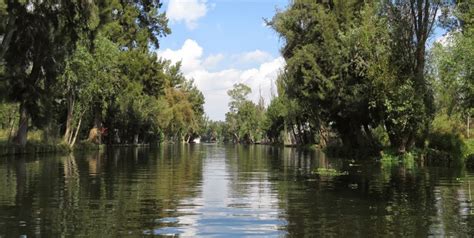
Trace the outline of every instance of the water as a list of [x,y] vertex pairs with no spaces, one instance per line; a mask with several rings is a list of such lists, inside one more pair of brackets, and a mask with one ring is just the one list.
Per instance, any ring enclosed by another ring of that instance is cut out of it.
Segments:
[[[171,145],[156,149],[134,148],[121,148],[98,153],[32,158],[0,158],[0,237],[139,237],[148,236],[221,237],[269,237],[334,236],[347,237],[448,237],[474,237],[474,209],[471,201],[474,194],[474,172],[458,168],[427,167],[412,163],[382,163],[369,160],[362,162],[328,158],[320,152],[302,152],[294,149],[263,146],[229,146],[200,144],[202,145]],[[347,171],[349,175],[335,176],[314,174],[315,168],[331,168],[340,171]]]

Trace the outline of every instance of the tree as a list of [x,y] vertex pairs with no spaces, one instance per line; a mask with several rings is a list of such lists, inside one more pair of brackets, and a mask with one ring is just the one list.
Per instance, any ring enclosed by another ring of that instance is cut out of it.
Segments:
[[100,108],[106,109],[113,102],[109,99],[116,97],[120,93],[123,82],[120,82],[120,70],[118,66],[119,51],[116,45],[104,37],[98,37],[95,41],[96,48],[92,55],[87,48],[80,44],[74,54],[67,62],[65,72],[60,78],[60,82],[64,87],[64,96],[66,99],[67,114],[66,119],[66,125],[63,140],[72,147],[75,143],[85,114],[91,112],[93,107],[90,105],[100,105]]
[[88,23],[90,6],[89,1],[78,0],[74,1],[60,0],[62,1],[8,1],[6,6],[7,14],[2,14],[2,42],[1,55],[5,65],[5,76],[2,81],[5,80],[10,93],[8,97],[11,101],[20,103],[20,114],[19,125],[14,142],[21,145],[26,145],[30,117],[35,124],[40,121],[45,114],[40,111],[47,107],[50,102],[45,96],[58,75],[62,72],[66,57],[72,53],[79,35]]
[[[158,12],[162,5],[160,0],[155,0],[151,1],[145,0],[128,0],[124,1],[112,0],[97,1],[94,6],[96,13],[95,23],[86,34],[91,54],[93,54],[96,47],[94,43],[97,36],[102,35],[119,46],[120,50],[130,52],[124,57],[136,60],[137,61],[125,61],[132,70],[135,75],[130,75],[134,81],[142,73],[146,73],[149,77],[151,72],[159,73],[161,69],[153,67],[157,59],[149,60],[148,57],[157,57],[150,54],[150,47],[159,48],[159,38],[167,35],[172,32],[168,27],[168,20],[165,14]],[[101,134],[94,133],[103,129],[103,117],[102,112],[106,109],[97,104],[93,108],[94,122],[90,131],[90,140],[97,141],[101,141]],[[143,83],[154,83],[154,76],[145,78],[145,80],[152,80]],[[157,89],[156,85],[151,85],[151,88]],[[140,65],[145,62],[149,64]],[[139,72],[143,70],[148,72]],[[155,78],[160,76],[156,74]],[[125,71],[126,74],[130,72]]]
[[[434,121],[438,124],[433,126],[440,128],[446,125],[445,132],[459,132],[463,131],[468,138],[469,134],[470,121],[474,106],[474,75],[473,71],[474,63],[474,28],[472,24],[472,20],[474,16],[472,5],[466,4],[470,1],[460,1],[452,13],[445,18],[451,19],[449,31],[443,43],[435,42],[430,52],[429,71],[429,75],[432,79],[432,84],[434,85],[435,99],[437,109],[437,116]],[[464,123],[465,129],[460,128]],[[445,117],[445,121],[441,120]]]
[[[384,21],[376,15],[376,4],[367,4],[362,1],[315,1],[299,0],[293,2],[288,10],[278,13],[269,23],[273,28],[286,41],[281,51],[287,63],[284,71],[283,85],[288,98],[294,101],[304,109],[304,113],[296,116],[298,131],[304,131],[303,127],[309,127],[309,131],[313,130],[322,133],[329,124],[337,131],[345,146],[350,149],[375,145],[369,128],[380,122],[373,119],[369,102],[376,97],[375,82],[379,72],[374,69],[385,49],[373,45],[380,45],[380,41],[386,39]],[[301,141],[310,142],[314,139],[301,137]]]
[[385,125],[389,133],[391,144],[396,147],[401,154],[414,145],[417,135],[423,138],[427,135],[428,129],[434,114],[433,95],[425,75],[425,60],[426,42],[432,31],[436,21],[436,16],[441,6],[441,2],[433,0],[406,0],[402,1],[386,1],[386,11],[391,41],[390,63],[397,81],[391,87],[395,89],[386,102],[386,116]]
[[264,109],[263,105],[258,105],[247,99],[248,95],[251,93],[251,89],[247,85],[239,83],[234,85],[233,89],[229,90],[228,94],[231,98],[229,105],[229,111],[226,115],[227,130],[233,137],[233,141],[237,143],[242,142],[249,143],[253,143],[262,138],[263,131],[262,128],[262,124],[264,120]]

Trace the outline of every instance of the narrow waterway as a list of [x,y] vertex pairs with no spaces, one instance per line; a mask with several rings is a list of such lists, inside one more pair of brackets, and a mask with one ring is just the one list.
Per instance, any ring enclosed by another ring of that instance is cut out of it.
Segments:
[[[323,153],[267,146],[244,146],[205,144],[190,145],[166,145],[156,149],[138,148],[118,148],[100,152],[70,155],[15,158],[0,158],[0,237],[139,237],[146,236],[219,237],[240,237],[245,236],[268,237],[334,236],[347,237],[418,237],[439,236],[474,237],[474,210],[472,200],[474,193],[474,171],[468,171],[461,167],[449,168],[419,165],[412,161],[401,163],[383,163],[370,160],[360,162],[326,157]],[[343,174],[315,174],[317,168],[335,169]]]

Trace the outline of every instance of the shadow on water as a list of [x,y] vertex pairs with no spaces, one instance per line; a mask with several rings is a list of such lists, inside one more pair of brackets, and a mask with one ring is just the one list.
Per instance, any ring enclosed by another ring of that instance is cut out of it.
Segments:
[[[0,162],[0,237],[17,237],[23,235],[30,237],[56,237],[61,236],[108,237],[156,235],[189,236],[295,236],[342,236],[346,237],[401,236],[474,236],[474,214],[471,201],[474,194],[474,171],[467,171],[462,168],[452,168],[424,166],[413,163],[391,163],[369,160],[360,162],[331,158],[318,151],[301,151],[291,148],[260,146],[200,144],[196,145],[165,145],[157,149],[124,147],[108,149],[104,152],[87,153],[62,156],[3,158]],[[339,173],[320,173],[316,171],[336,171]]]

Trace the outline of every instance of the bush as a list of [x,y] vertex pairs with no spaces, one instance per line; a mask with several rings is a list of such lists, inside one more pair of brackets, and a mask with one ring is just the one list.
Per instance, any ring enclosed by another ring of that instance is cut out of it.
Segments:
[[372,133],[374,137],[374,138],[378,144],[382,147],[387,147],[390,145],[389,136],[387,132],[383,126],[379,126],[372,130]]
[[104,147],[101,145],[96,144],[88,141],[85,141],[77,143],[76,144],[74,147],[74,150],[77,151],[90,151],[99,150]]
[[466,160],[465,164],[466,162],[466,167],[470,168],[474,168],[474,153],[473,153],[471,154],[470,154],[467,156],[465,162]]
[[[448,157],[460,159],[464,157],[465,149],[466,151],[466,146],[463,140],[460,135],[456,133],[435,132],[430,134],[428,139],[429,141],[428,147],[433,150],[437,151],[444,152],[443,154],[447,153]],[[437,154],[439,152],[434,152],[431,154]]]
[[440,114],[436,115],[431,125],[431,131],[447,134],[462,134],[465,129],[464,126],[463,121],[460,117],[460,115],[455,115],[449,116],[445,114]]

